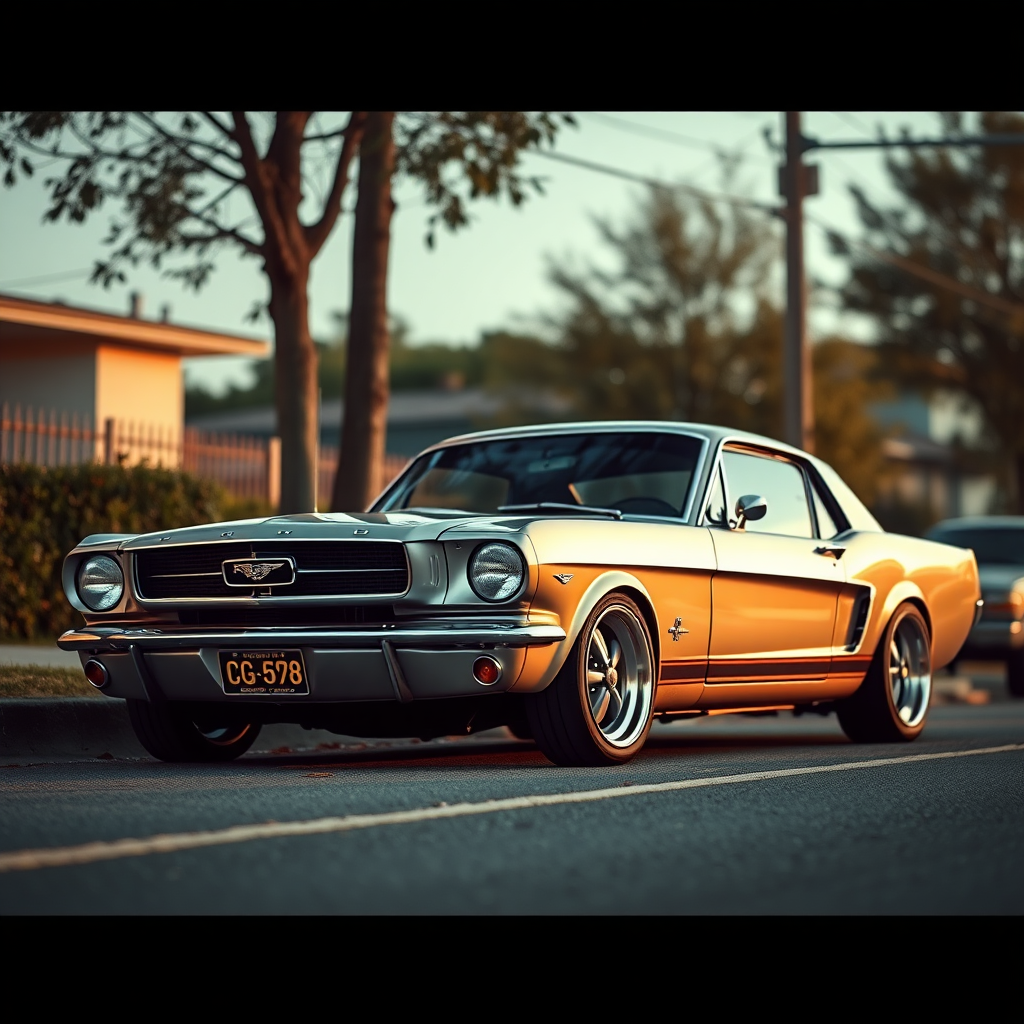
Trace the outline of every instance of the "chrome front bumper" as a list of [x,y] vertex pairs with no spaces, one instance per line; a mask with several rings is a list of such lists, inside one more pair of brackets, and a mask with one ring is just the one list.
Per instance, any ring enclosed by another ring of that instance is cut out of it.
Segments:
[[[220,679],[219,650],[301,649],[311,689],[309,695],[279,696],[273,699],[312,703],[345,701],[396,700],[400,701],[507,691],[516,683],[525,663],[527,647],[551,645],[566,639],[563,628],[548,624],[522,625],[487,623],[424,623],[382,628],[325,629],[225,629],[206,631],[92,627],[68,631],[57,642],[61,649],[78,652],[83,665],[90,659],[102,661],[111,679],[102,692],[111,696],[147,700],[226,701],[267,700],[262,696],[226,695]],[[483,649],[501,664],[501,674],[495,683],[486,687],[475,679],[471,668]]]

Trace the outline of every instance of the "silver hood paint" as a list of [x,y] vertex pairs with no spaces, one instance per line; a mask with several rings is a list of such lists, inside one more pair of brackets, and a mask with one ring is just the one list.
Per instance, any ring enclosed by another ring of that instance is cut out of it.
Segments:
[[144,548],[211,543],[227,543],[243,541],[318,540],[343,540],[347,539],[403,541],[407,543],[438,540],[446,532],[454,530],[479,530],[506,533],[520,532],[525,524],[535,518],[550,518],[544,516],[443,514],[429,515],[406,512],[388,513],[306,513],[197,526],[117,538],[106,535],[84,538],[82,545],[120,539],[117,549],[130,551]]

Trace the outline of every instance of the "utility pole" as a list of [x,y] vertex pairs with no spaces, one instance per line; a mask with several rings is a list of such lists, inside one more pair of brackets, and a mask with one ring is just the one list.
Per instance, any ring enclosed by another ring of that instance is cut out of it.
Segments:
[[[813,454],[814,433],[813,381],[811,352],[806,333],[806,291],[803,242],[803,199],[819,193],[819,167],[802,163],[803,153],[814,150],[845,149],[995,146],[1024,146],[1024,134],[1011,133],[914,139],[906,136],[896,139],[881,137],[875,140],[836,140],[825,142],[801,134],[801,112],[785,112],[785,165],[779,168],[779,191],[786,203],[778,212],[786,222],[786,310],[783,359],[784,383],[784,419],[785,441]],[[910,272],[921,274],[921,268],[911,268]],[[878,254],[880,258],[892,260],[892,256]]]
[[784,420],[785,440],[795,447],[814,453],[813,379],[811,354],[806,332],[806,286],[804,266],[803,221],[803,198],[817,193],[817,167],[803,165],[803,144],[800,112],[785,112],[786,141],[785,145],[786,163],[780,170],[780,189],[786,201],[782,214],[786,223],[786,308],[783,363],[784,379]]

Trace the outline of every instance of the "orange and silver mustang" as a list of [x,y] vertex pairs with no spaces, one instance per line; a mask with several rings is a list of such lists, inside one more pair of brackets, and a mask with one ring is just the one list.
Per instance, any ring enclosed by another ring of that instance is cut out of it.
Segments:
[[67,556],[62,576],[67,596],[87,622],[59,639],[62,649],[79,651],[87,678],[106,695],[125,699],[138,738],[154,756],[167,760],[227,760],[246,752],[264,723],[287,722],[347,735],[433,737],[507,726],[561,765],[621,764],[641,750],[654,719],[769,709],[833,711],[854,742],[911,741],[925,727],[933,671],[954,659],[981,610],[975,555],[965,548],[886,533],[832,468],[806,453],[758,436],[702,425],[655,422],[605,422],[497,430],[454,438],[420,454],[365,514],[295,514],[136,536],[89,536]]

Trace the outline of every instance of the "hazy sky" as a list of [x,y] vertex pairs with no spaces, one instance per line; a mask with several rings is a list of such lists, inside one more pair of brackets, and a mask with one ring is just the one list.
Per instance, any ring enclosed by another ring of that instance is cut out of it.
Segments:
[[[398,184],[392,240],[389,287],[389,308],[409,323],[413,341],[477,342],[482,331],[507,327],[556,307],[560,297],[545,277],[550,258],[596,258],[600,252],[591,219],[598,214],[621,224],[644,193],[644,186],[530,154],[523,158],[524,171],[544,177],[547,194],[533,197],[518,208],[484,199],[472,204],[473,225],[455,235],[439,231],[433,252],[423,244],[429,209],[413,183]],[[105,290],[86,281],[110,217],[105,210],[85,225],[43,224],[45,171],[0,193],[0,292],[66,302],[117,313],[127,313],[131,289],[144,293],[144,316],[156,318],[166,303],[175,322],[270,339],[270,322],[244,323],[244,317],[254,302],[266,300],[266,284],[257,262],[224,250],[210,283],[198,295],[144,267],[133,272],[128,284]],[[776,157],[766,146],[762,129],[771,127],[779,139],[783,117],[777,112],[661,112],[578,113],[578,127],[560,131],[555,151],[674,183],[688,183],[715,190],[720,180],[713,148],[741,149],[745,156],[736,190],[762,200],[776,201]],[[859,233],[847,184],[854,181],[879,201],[891,196],[880,150],[817,151],[806,158],[821,165],[822,194],[807,201],[807,212],[843,232]],[[348,309],[350,285],[351,215],[342,220],[313,266],[310,296],[313,336],[325,339],[333,334],[332,312]],[[916,135],[936,133],[937,116],[925,113],[811,112],[804,115],[804,133],[824,139],[873,138],[880,123],[891,136],[906,126]],[[247,379],[247,361],[233,357],[186,360],[187,380],[203,382],[216,390]],[[840,281],[844,266],[828,254],[821,229],[807,225],[807,273],[827,280]],[[811,335],[842,327],[857,334],[859,326],[822,307],[810,309]]]

